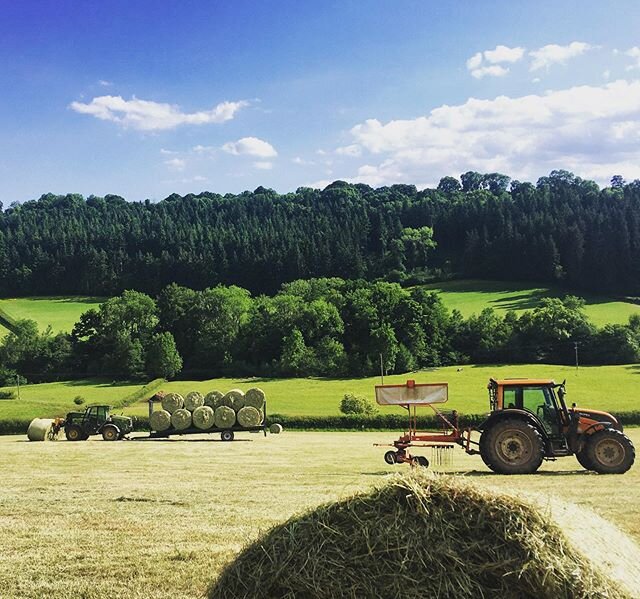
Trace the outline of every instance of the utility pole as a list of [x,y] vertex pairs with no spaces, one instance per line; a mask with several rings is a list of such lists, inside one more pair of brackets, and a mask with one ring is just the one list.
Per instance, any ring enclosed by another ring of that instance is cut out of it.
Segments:
[[18,396],[18,400],[20,400],[20,376],[18,373],[16,376],[17,392]]
[[381,353],[379,354],[380,360],[380,364],[381,380],[381,384],[384,385],[384,373],[383,358],[383,354]]
[[576,341],[574,342],[575,358],[575,365],[577,371],[579,368],[578,349],[578,342]]

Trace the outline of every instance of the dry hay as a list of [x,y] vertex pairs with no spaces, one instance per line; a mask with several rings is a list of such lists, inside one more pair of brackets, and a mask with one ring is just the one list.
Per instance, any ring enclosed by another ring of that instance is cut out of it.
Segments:
[[207,406],[201,406],[196,408],[193,412],[192,417],[193,423],[195,427],[201,430],[207,430],[213,427],[215,423],[215,416],[214,411],[211,407]]
[[49,441],[48,436],[51,431],[54,421],[51,419],[45,419],[37,418],[32,420],[28,427],[27,434],[29,441]]
[[250,388],[245,394],[244,400],[244,405],[253,407],[260,411],[264,411],[265,401],[265,395],[264,391],[258,388]]
[[216,408],[215,413],[215,423],[216,427],[225,429],[230,428],[235,424],[236,420],[236,414],[232,408],[223,405]]
[[184,403],[184,399],[180,394],[176,393],[168,393],[163,397],[161,402],[162,408],[171,414],[177,410],[183,408]]
[[237,412],[237,420],[239,425],[246,428],[258,426],[262,423],[263,419],[263,414],[259,410],[254,407],[249,406],[245,406]]
[[269,430],[271,434],[281,434],[283,431],[283,426],[278,423],[274,423],[270,425]]
[[502,598],[506,599],[619,598],[629,597],[600,572],[569,543],[559,528],[537,509],[518,499],[480,489],[464,481],[450,477],[416,473],[403,477],[396,477],[380,488],[320,507],[274,528],[261,539],[249,546],[228,566],[209,590],[209,599],[235,598],[300,597],[330,598],[411,597]]
[[192,391],[187,394],[184,399],[184,408],[192,412],[197,408],[204,405],[204,398],[202,394],[197,391]]
[[232,389],[225,394],[221,401],[221,405],[226,406],[231,408],[236,412],[240,410],[245,405],[244,392],[239,389]]
[[161,432],[165,431],[170,428],[171,424],[171,415],[168,411],[164,410],[157,410],[152,413],[149,419],[150,429],[156,431]]
[[204,400],[204,405],[210,407],[214,410],[221,405],[221,401],[224,395],[223,393],[217,390],[213,390],[205,395]]
[[174,412],[171,416],[171,423],[176,430],[184,430],[190,427],[192,423],[192,416],[190,412],[182,407]]

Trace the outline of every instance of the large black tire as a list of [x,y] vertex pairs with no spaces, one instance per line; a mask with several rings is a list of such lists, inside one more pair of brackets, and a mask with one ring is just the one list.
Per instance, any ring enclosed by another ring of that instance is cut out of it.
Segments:
[[85,438],[82,430],[79,426],[75,425],[71,425],[65,428],[65,436],[68,441],[76,441],[85,440]]
[[587,454],[586,445],[585,445],[582,450],[576,453],[575,456],[580,465],[585,469],[589,471],[594,471],[594,466]]
[[480,450],[482,459],[489,468],[498,474],[528,474],[536,472],[542,463],[544,456],[544,443],[540,432],[533,426],[523,420],[513,419],[499,421],[483,431],[480,441]]
[[608,428],[592,434],[586,445],[586,456],[593,466],[593,470],[601,474],[621,474],[627,472],[633,464],[635,459],[635,449],[630,439],[623,433],[615,429]]
[[102,430],[102,434],[103,440],[108,441],[115,441],[119,439],[120,435],[119,431],[117,427],[112,425],[105,425]]

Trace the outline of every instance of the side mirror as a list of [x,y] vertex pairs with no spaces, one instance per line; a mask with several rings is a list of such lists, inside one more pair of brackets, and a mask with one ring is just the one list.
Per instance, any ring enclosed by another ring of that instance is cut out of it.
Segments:
[[574,403],[572,403],[572,409],[574,409],[578,406],[577,405],[574,401]]

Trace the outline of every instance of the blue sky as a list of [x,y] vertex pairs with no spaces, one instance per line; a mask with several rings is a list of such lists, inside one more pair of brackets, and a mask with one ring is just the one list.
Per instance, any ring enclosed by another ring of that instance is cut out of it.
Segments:
[[131,200],[161,199],[173,192],[237,192],[263,185],[285,193],[303,185],[322,186],[335,179],[366,182],[374,186],[409,182],[424,187],[467,170],[496,171],[531,181],[557,167],[605,183],[614,173],[632,179],[640,177],[640,8],[636,1],[516,2],[343,1],[337,2],[108,1],[96,2],[0,0],[0,199],[4,204],[36,198],[45,193],[119,194]]

